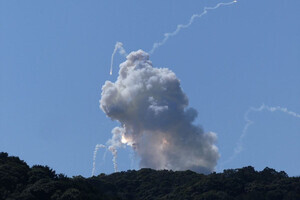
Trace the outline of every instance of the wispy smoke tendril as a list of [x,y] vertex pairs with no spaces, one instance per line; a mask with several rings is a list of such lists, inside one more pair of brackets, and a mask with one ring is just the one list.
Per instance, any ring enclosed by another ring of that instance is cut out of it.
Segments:
[[245,112],[244,117],[245,122],[246,122],[244,127],[242,133],[239,138],[233,153],[231,157],[223,163],[221,164],[223,165],[230,162],[234,159],[235,159],[237,155],[241,153],[243,150],[243,141],[246,136],[248,132],[249,127],[254,124],[254,121],[253,121],[249,119],[249,114],[253,112],[261,112],[265,110],[270,112],[274,112],[278,111],[296,118],[300,118],[300,114],[297,113],[289,110],[286,108],[278,106],[274,107],[268,106],[264,104],[262,104],[259,108],[251,107]]
[[95,147],[93,155],[93,165],[92,172],[92,176],[94,176],[96,167],[96,161],[97,153],[100,147],[101,148],[106,148],[106,146],[102,144],[97,144]]
[[110,71],[110,75],[112,75],[113,66],[114,58],[114,57],[118,50],[119,50],[119,53],[124,56],[127,56],[127,54],[124,48],[123,47],[123,43],[119,42],[118,41],[115,45],[115,47],[111,57],[111,64]]
[[191,26],[196,18],[200,18],[206,14],[207,14],[209,10],[214,10],[222,6],[228,6],[232,4],[238,2],[235,0],[234,1],[226,3],[219,3],[215,6],[213,7],[206,7],[204,8],[202,13],[198,14],[196,14],[192,15],[188,23],[186,24],[181,24],[177,25],[177,27],[175,31],[167,33],[164,34],[164,37],[162,41],[154,43],[152,49],[148,52],[151,54],[153,54],[156,49],[161,46],[165,44],[169,38],[174,36],[178,34],[182,29],[185,29]]

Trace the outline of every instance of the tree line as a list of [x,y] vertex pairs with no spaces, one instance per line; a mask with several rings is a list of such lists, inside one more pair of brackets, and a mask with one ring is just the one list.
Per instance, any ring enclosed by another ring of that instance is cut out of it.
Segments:
[[47,166],[35,165],[31,167],[17,157],[11,156],[3,152],[0,155],[0,200],[12,200],[16,199],[25,200],[35,200],[39,199],[46,200],[94,200],[181,200],[253,200],[300,200],[300,177],[290,177],[283,171],[278,172],[273,169],[267,167],[261,171],[256,171],[252,166],[236,169],[232,169],[224,170],[223,173],[213,173],[206,175],[193,172],[188,170],[184,171],[154,170],[150,169],[130,170],[126,172],[119,172],[108,175],[104,174],[87,178],[80,176],[68,177],[63,174],[57,174],[54,170]]

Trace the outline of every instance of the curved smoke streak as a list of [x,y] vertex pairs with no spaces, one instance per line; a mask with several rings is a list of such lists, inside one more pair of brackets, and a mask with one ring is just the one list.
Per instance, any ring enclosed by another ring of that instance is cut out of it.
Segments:
[[92,172],[92,176],[94,176],[96,167],[96,161],[97,153],[100,148],[106,148],[106,146],[102,144],[97,144],[95,147],[95,149],[93,155],[93,165]]
[[202,13],[198,14],[196,14],[192,15],[188,23],[186,24],[181,24],[177,25],[177,27],[175,31],[167,33],[164,34],[164,37],[162,41],[154,43],[152,49],[148,52],[151,54],[153,54],[156,49],[161,46],[165,44],[169,38],[175,36],[183,29],[185,29],[191,26],[196,18],[200,18],[209,12],[207,11],[210,10],[214,10],[222,6],[228,6],[232,4],[238,2],[235,0],[234,1],[226,3],[219,3],[215,6],[213,7],[206,7],[204,8]]
[[246,111],[244,115],[244,119],[246,123],[243,129],[242,133],[239,138],[233,153],[231,157],[223,163],[221,165],[227,164],[228,163],[235,159],[237,155],[241,153],[243,150],[243,141],[247,134],[249,127],[254,124],[254,121],[253,121],[249,119],[248,115],[253,112],[261,112],[265,110],[270,112],[274,112],[278,111],[296,118],[300,118],[300,114],[297,113],[289,110],[286,108],[278,106],[274,107],[269,106],[262,104],[260,107],[256,108],[255,107],[251,107]]
[[119,42],[116,42],[114,50],[111,57],[111,62],[110,71],[110,75],[112,75],[113,66],[114,58],[115,55],[118,50],[119,50],[119,53],[124,56],[127,56],[127,54],[124,48],[123,47],[123,43]]

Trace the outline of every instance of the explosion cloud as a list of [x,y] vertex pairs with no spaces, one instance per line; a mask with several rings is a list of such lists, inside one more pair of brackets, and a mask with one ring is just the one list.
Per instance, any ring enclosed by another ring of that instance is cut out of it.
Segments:
[[189,169],[197,172],[208,173],[213,171],[217,163],[219,156],[218,149],[215,144],[217,138],[216,134],[211,132],[205,133],[200,127],[193,124],[193,122],[197,116],[197,111],[192,108],[188,108],[188,99],[182,90],[180,85],[180,81],[172,71],[166,68],[154,68],[149,58],[149,54],[141,50],[129,54],[126,61],[120,65],[119,75],[116,82],[106,81],[102,88],[102,92],[100,102],[100,107],[105,113],[109,117],[113,120],[120,122],[120,127],[115,127],[112,131],[112,137],[107,143],[108,149],[113,153],[115,170],[117,170],[116,155],[117,157],[117,149],[126,145],[131,146],[136,154],[140,157],[140,167],[159,169],[185,170]]

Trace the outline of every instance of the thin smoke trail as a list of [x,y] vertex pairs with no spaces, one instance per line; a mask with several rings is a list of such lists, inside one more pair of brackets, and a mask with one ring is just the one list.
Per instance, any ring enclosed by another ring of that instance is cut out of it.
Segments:
[[101,148],[106,148],[106,146],[102,144],[97,144],[95,147],[93,155],[93,161],[92,176],[96,175],[95,174],[96,164],[96,159],[98,150]]
[[165,33],[164,36],[163,40],[159,42],[154,43],[152,49],[148,52],[151,54],[153,54],[156,49],[161,46],[165,44],[169,38],[178,34],[181,30],[181,29],[185,29],[192,25],[192,24],[196,18],[200,18],[209,12],[207,11],[210,10],[214,10],[222,6],[228,6],[232,4],[237,2],[237,0],[234,0],[234,1],[226,3],[220,3],[213,7],[206,7],[204,8],[202,13],[198,14],[196,14],[192,15],[188,23],[186,24],[181,24],[177,25],[177,27],[175,31],[169,33]]
[[127,56],[127,54],[124,48],[123,47],[123,43],[119,42],[118,41],[115,45],[115,47],[111,57],[111,62],[110,71],[110,75],[112,75],[113,65],[114,57],[118,50],[119,50],[119,53],[124,56]]
[[246,137],[249,127],[254,124],[254,121],[250,120],[248,116],[251,112],[261,112],[265,110],[269,111],[270,112],[274,112],[278,111],[296,118],[300,118],[300,114],[297,113],[289,110],[286,108],[280,106],[272,107],[263,104],[258,108],[251,107],[245,112],[244,117],[246,123],[243,129],[242,133],[239,138],[233,154],[228,160],[221,164],[223,165],[232,161],[236,156],[242,152],[243,148],[243,139]]
[[[192,25],[192,24],[196,18],[200,18],[204,15],[207,14],[208,10],[214,10],[222,6],[228,6],[232,4],[237,2],[237,0],[233,0],[232,2],[224,3],[220,3],[213,7],[206,7],[204,8],[202,13],[200,14],[195,14],[190,18],[189,23],[185,24],[181,24],[177,25],[177,27],[175,31],[169,33],[165,33],[162,41],[154,43],[152,48],[149,52],[149,54],[153,54],[156,49],[161,46],[165,44],[168,39],[172,36],[173,36],[177,35],[180,31],[182,29],[188,28],[188,27]],[[123,49],[123,45],[121,42],[117,42],[115,45],[114,51],[113,52],[111,58],[110,75],[112,75],[113,65],[114,57],[118,50],[119,50],[119,53],[124,56],[127,56],[127,54],[124,48]]]
[[113,156],[113,159],[112,159],[114,167],[114,171],[117,172],[118,171],[117,162],[117,149],[115,147],[111,146],[109,148],[109,152],[110,150]]

